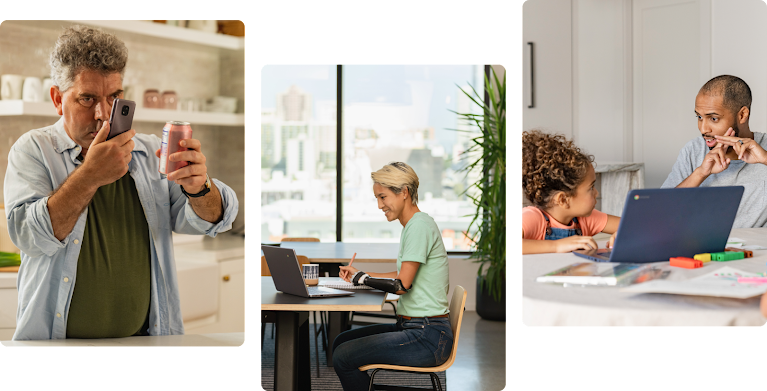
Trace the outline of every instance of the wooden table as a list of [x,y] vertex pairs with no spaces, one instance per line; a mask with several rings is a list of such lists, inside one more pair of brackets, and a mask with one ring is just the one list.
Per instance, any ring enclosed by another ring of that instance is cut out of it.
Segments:
[[337,335],[348,328],[348,311],[382,311],[386,293],[378,290],[354,290],[355,294],[351,296],[320,298],[306,298],[283,293],[276,290],[271,277],[261,277],[261,300],[262,322],[276,323],[275,350],[275,364],[274,379],[275,391],[300,389],[301,390],[311,390],[310,356],[308,311],[328,311],[327,335],[329,344],[326,354],[328,366],[332,366],[332,344]]
[[354,263],[396,263],[399,250],[399,243],[349,243],[339,242],[331,243],[309,242],[282,242],[281,247],[294,249],[297,255],[302,255],[307,257],[313,263],[345,263],[350,261],[354,253],[357,253]]

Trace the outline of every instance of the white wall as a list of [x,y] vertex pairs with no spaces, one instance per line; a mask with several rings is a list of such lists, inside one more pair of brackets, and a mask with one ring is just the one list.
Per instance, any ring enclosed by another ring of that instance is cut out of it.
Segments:
[[[753,96],[751,130],[767,132],[767,51],[762,49],[767,37],[767,5],[761,0],[574,0],[564,3],[560,0],[528,0],[524,6],[524,47],[529,37],[538,37],[541,48],[536,47],[536,90],[539,96],[554,87],[560,101],[570,98],[572,110],[562,109],[567,105],[561,102],[555,107],[545,102],[536,109],[527,109],[527,94],[524,100],[524,129],[540,127],[569,136],[599,162],[620,161],[643,162],[646,168],[645,182],[647,187],[659,187],[668,175],[680,149],[698,134],[693,111],[695,97],[700,86],[712,77],[722,74],[731,74],[743,78],[751,87]],[[552,63],[559,67],[559,78],[544,77]],[[528,56],[523,56],[523,78],[528,78]],[[561,122],[572,123],[571,134]],[[572,47],[566,48],[568,28]],[[571,15],[570,24],[563,20],[569,11]],[[564,48],[551,51],[551,46],[559,44]],[[572,81],[567,85],[568,74]]]
[[767,52],[764,48],[767,38],[767,4],[761,0],[713,0],[711,16],[712,44],[712,56],[711,61],[712,77],[723,74],[735,75],[743,79],[751,88],[753,97],[750,124],[752,131],[767,132]]

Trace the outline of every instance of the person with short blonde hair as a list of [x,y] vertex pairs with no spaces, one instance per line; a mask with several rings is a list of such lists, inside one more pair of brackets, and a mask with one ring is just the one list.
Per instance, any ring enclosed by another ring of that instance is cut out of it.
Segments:
[[390,189],[395,194],[400,194],[403,189],[407,189],[411,196],[411,204],[417,206],[418,200],[418,194],[419,178],[413,169],[405,163],[397,162],[392,162],[375,172],[370,174],[374,182]]
[[357,285],[367,285],[386,292],[400,294],[396,323],[373,325],[343,332],[333,342],[333,366],[338,375],[344,390],[359,390],[368,388],[370,379],[366,372],[359,371],[358,367],[369,364],[390,364],[420,367],[438,366],[446,361],[452,349],[453,336],[449,321],[447,296],[449,288],[447,255],[440,232],[433,218],[419,209],[417,196],[419,183],[418,176],[410,166],[401,162],[392,162],[372,174],[374,194],[388,221],[398,220],[403,225],[396,272],[382,273],[365,273],[351,266],[341,266],[339,276]]
[[[399,220],[404,228],[411,217],[418,213],[422,213],[418,208],[417,204],[419,180],[417,175],[413,169],[407,164],[400,162],[392,162],[377,171],[371,173],[371,177],[375,183],[373,187],[376,198],[379,199],[379,209],[382,209],[387,217],[388,221]],[[402,198],[405,203],[397,202]]]

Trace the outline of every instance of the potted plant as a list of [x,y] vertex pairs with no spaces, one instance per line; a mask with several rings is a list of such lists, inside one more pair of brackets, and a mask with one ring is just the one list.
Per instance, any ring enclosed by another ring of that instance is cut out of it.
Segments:
[[462,153],[462,159],[468,163],[462,171],[466,172],[467,179],[472,172],[478,174],[478,178],[463,191],[472,201],[476,209],[467,232],[475,250],[470,259],[479,265],[477,280],[477,313],[483,318],[493,320],[505,320],[506,239],[506,215],[505,210],[506,191],[505,92],[505,73],[501,82],[493,71],[491,77],[485,74],[484,88],[485,96],[481,96],[472,86],[470,91],[462,90],[481,110],[481,114],[455,112],[460,119],[479,129],[479,134],[471,139],[472,146]]

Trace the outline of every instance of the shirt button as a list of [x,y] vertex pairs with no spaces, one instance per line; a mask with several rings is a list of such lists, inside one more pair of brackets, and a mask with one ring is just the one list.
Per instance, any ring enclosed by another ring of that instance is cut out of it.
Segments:
[[77,240],[76,238],[74,241],[74,244],[78,244],[79,242],[78,238]]
[[55,315],[59,318],[61,318],[61,315],[62,314],[58,313]]
[[68,277],[64,277],[64,282],[68,282],[69,281]]

